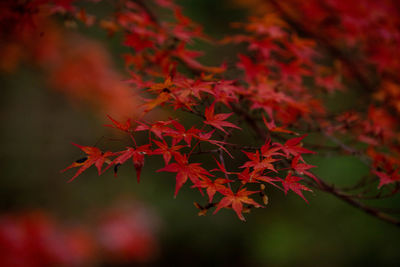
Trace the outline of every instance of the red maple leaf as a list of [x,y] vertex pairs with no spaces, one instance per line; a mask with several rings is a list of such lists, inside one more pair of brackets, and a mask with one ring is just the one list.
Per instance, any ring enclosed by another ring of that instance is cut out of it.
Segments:
[[[292,173],[290,172],[289,171],[285,179],[281,179],[285,194],[287,194],[288,190],[291,190],[297,194],[302,198],[308,203],[307,199],[304,196],[302,192],[302,190],[304,191],[308,191],[312,192],[312,190],[305,186],[297,182],[303,180],[303,178],[295,176],[292,176]],[[281,178],[276,177],[279,179]]]
[[281,78],[283,81],[288,82],[292,81],[299,84],[303,75],[311,75],[310,71],[304,68],[299,60],[296,60],[289,63],[278,63],[279,67],[280,65],[280,70]]
[[212,180],[207,177],[204,176],[199,178],[201,179],[197,181],[193,186],[194,187],[202,188],[206,188],[206,191],[209,197],[209,203],[211,203],[216,192],[225,188],[223,185],[224,184],[234,181],[224,178],[218,178],[214,180]]
[[215,83],[212,93],[215,99],[215,102],[220,102],[224,104],[228,107],[231,107],[230,102],[238,102],[238,95],[246,90],[242,87],[236,85],[237,82],[233,80],[219,80],[219,81]]
[[212,94],[212,90],[211,89],[213,82],[205,82],[201,80],[198,80],[194,81],[190,79],[184,79],[183,76],[180,80],[178,79],[175,83],[178,87],[185,88],[189,90],[192,95],[199,99],[201,99],[201,92],[205,93]]
[[219,161],[214,158],[215,162],[216,161],[218,168],[217,168],[210,170],[211,172],[218,171],[223,173],[227,175],[232,173],[233,172],[228,172],[225,167],[224,164],[220,163]]
[[115,175],[116,175],[118,167],[129,159],[132,158],[132,159],[136,172],[137,180],[139,184],[140,180],[140,177],[142,168],[144,164],[145,156],[146,155],[152,154],[152,152],[149,148],[149,144],[135,148],[131,147],[127,147],[127,149],[123,151],[119,152],[121,154],[111,162],[110,166],[107,167],[107,170],[111,165],[115,165],[114,170]]
[[243,151],[242,152],[251,160],[246,162],[239,168],[246,168],[251,167],[256,171],[262,171],[266,169],[276,172],[277,172],[273,164],[271,163],[278,161],[278,159],[275,159],[270,156],[265,158],[261,157],[259,152],[258,150],[254,153]]
[[281,148],[274,145],[271,145],[271,139],[267,139],[264,145],[260,148],[261,154],[263,157],[267,158],[278,155],[283,156],[283,154],[277,151],[281,150]]
[[176,163],[172,163],[165,166],[164,168],[157,170],[157,172],[165,171],[168,172],[177,172],[176,179],[176,184],[174,196],[176,196],[179,190],[187,180],[189,178],[195,185],[198,181],[199,177],[203,177],[207,175],[212,176],[208,171],[201,167],[200,168],[201,163],[188,163],[187,155],[183,154],[183,155],[178,152],[174,156]]
[[300,137],[296,137],[288,140],[283,145],[279,143],[275,143],[273,144],[281,148],[284,153],[285,153],[286,157],[289,157],[289,155],[298,156],[296,155],[306,154],[308,153],[315,154],[316,152],[311,151],[302,147],[301,144],[302,139],[303,139],[307,136],[306,134]]
[[154,42],[148,39],[148,36],[139,36],[141,35],[137,32],[133,32],[125,35],[125,39],[123,44],[130,47],[134,48],[136,52],[140,52],[145,49],[148,48],[153,48],[154,46]]
[[162,142],[159,142],[155,140],[152,141],[160,148],[154,150],[153,153],[154,154],[162,154],[166,165],[167,164],[168,164],[171,159],[172,156],[176,154],[178,150],[184,147],[185,146],[179,145],[175,145],[176,143],[177,142],[173,141],[171,146],[169,147],[165,140],[162,140]]
[[268,69],[264,66],[265,65],[253,63],[251,59],[248,57],[241,54],[238,55],[240,62],[237,63],[237,67],[243,69],[245,73],[246,76],[246,80],[250,83],[255,80],[256,80],[259,75],[262,75],[267,76],[265,75],[269,73]]
[[263,56],[265,59],[269,59],[272,51],[276,51],[280,48],[279,47],[271,38],[264,38],[264,39],[260,41],[258,40],[252,40],[248,48],[250,50],[259,50],[259,51]]
[[183,125],[176,121],[173,121],[172,123],[176,130],[177,131],[171,131],[165,135],[171,136],[173,138],[174,142],[178,143],[183,139],[187,144],[189,146],[191,145],[191,141],[193,137],[196,137],[200,132],[201,134],[201,130],[197,129],[194,127],[192,127],[188,130],[185,129]]
[[214,102],[211,106],[206,108],[205,111],[205,115],[206,119],[204,123],[212,126],[224,132],[224,133],[228,133],[227,132],[223,127],[229,127],[238,129],[242,129],[232,123],[225,121],[226,119],[230,117],[233,113],[226,113],[214,114],[215,110],[215,104]]
[[315,180],[319,185],[320,182],[317,177],[310,172],[308,170],[317,166],[307,164],[305,163],[299,163],[300,157],[300,155],[296,155],[298,156],[294,157],[291,163],[291,168],[297,172],[298,174],[303,175],[303,174],[308,176]]
[[221,73],[225,71],[226,67],[223,65],[219,67],[215,67],[205,66],[203,65],[195,59],[203,54],[202,52],[191,50],[187,50],[185,47],[185,43],[181,42],[172,54],[181,60],[192,69],[202,72],[204,72]]
[[292,134],[298,134],[294,132],[286,129],[283,127],[277,127],[274,120],[271,120],[271,122],[268,122],[264,116],[263,114],[263,119],[264,123],[270,131],[274,132],[278,132]]
[[282,190],[282,188],[281,188],[274,183],[272,182],[280,181],[279,179],[270,177],[268,176],[262,175],[262,172],[258,171],[254,171],[250,172],[249,168],[246,168],[243,172],[239,173],[237,173],[238,177],[242,182],[242,184],[249,183],[258,183],[259,181],[266,182]]
[[111,116],[107,115],[107,117],[111,120],[113,124],[111,125],[104,125],[104,126],[118,129],[126,132],[130,132],[131,126],[131,124],[130,119],[127,119],[127,120],[124,124],[117,121],[112,118]]
[[399,174],[395,172],[390,173],[392,174],[387,174],[387,173],[374,170],[372,172],[379,177],[380,181],[378,187],[378,189],[382,187],[384,185],[393,183],[398,182],[400,181],[400,174]]
[[95,165],[98,170],[98,172],[99,176],[102,172],[101,169],[104,162],[111,161],[107,158],[116,154],[111,152],[107,152],[103,153],[98,147],[83,146],[73,143],[72,144],[76,146],[86,153],[88,155],[87,156],[76,161],[66,168],[62,170],[61,171],[61,172],[65,172],[67,170],[71,168],[78,167],[80,167],[73,177],[67,182],[71,182],[84,171],[90,167],[90,166]]
[[240,189],[237,193],[233,193],[231,189],[225,187],[221,190],[218,191],[223,194],[225,197],[221,199],[221,200],[217,205],[216,209],[213,214],[217,213],[221,208],[223,208],[231,206],[232,208],[236,213],[239,218],[243,221],[245,221],[245,219],[243,215],[242,216],[243,205],[242,203],[248,204],[258,208],[263,206],[259,204],[252,199],[247,196],[260,192],[258,191],[249,191],[245,188]]
[[148,125],[142,122],[138,121],[135,121],[139,124],[136,128],[135,131],[146,131],[153,132],[159,139],[163,139],[162,135],[165,133],[170,133],[174,131],[169,127],[167,126],[172,124],[174,120],[169,120],[167,121],[158,121],[152,124],[150,124]]

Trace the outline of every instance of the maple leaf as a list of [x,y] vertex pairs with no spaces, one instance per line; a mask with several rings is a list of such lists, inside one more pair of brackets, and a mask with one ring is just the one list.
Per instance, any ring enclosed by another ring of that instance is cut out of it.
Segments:
[[144,101],[148,102],[142,105],[145,107],[145,112],[148,112],[154,109],[155,107],[164,105],[165,103],[174,98],[177,98],[172,94],[176,89],[176,87],[175,87],[171,77],[169,76],[168,76],[163,83],[155,83],[150,86],[150,88],[146,91],[157,94],[157,97],[154,99],[147,99]]
[[224,178],[218,178],[214,180],[211,180],[210,178],[203,176],[205,177],[200,177],[200,181],[199,179],[192,187],[206,188],[206,191],[209,197],[209,203],[211,203],[216,192],[220,190],[223,190],[224,188],[223,184],[225,184],[234,181]]
[[173,93],[173,97],[170,102],[174,109],[174,110],[187,108],[187,110],[192,111],[192,106],[195,106],[196,104],[192,97],[191,96],[191,92],[188,90],[179,88],[179,91],[174,94]]
[[246,168],[243,172],[239,173],[237,173],[238,177],[242,182],[242,184],[249,183],[258,183],[259,181],[266,182],[282,190],[282,188],[281,188],[274,183],[272,182],[281,181],[278,179],[267,176],[261,174],[263,173],[259,171],[254,171],[250,172],[249,168]]
[[104,163],[110,161],[108,158],[116,154],[111,152],[107,152],[103,153],[98,147],[83,146],[73,143],[72,144],[74,145],[81,149],[81,150],[87,154],[87,156],[76,161],[66,168],[62,170],[61,171],[61,172],[65,172],[67,170],[71,168],[78,167],[80,167],[73,177],[67,182],[71,182],[84,171],[90,167],[90,166],[95,165],[98,170],[98,174],[101,175],[102,172],[101,169]]
[[270,122],[268,122],[264,116],[263,114],[263,119],[264,123],[268,129],[269,130],[273,132],[278,132],[292,134],[298,135],[298,134],[292,131],[286,129],[282,127],[277,127],[274,120],[273,120]]
[[288,140],[283,145],[279,143],[275,143],[273,144],[281,148],[284,153],[285,153],[286,157],[289,157],[289,155],[298,156],[296,155],[306,154],[308,153],[315,154],[316,152],[311,151],[302,147],[301,145],[301,141],[308,135],[306,134],[300,137],[296,137]]
[[272,171],[277,172],[273,164],[271,163],[278,161],[278,159],[275,159],[270,156],[265,158],[261,158],[260,156],[260,152],[258,150],[254,153],[243,151],[242,152],[251,160],[246,162],[239,168],[246,168],[250,167],[254,168],[255,171],[262,171],[266,169],[268,169]]
[[163,92],[167,92],[168,93],[173,91],[174,89],[174,84],[171,77],[169,76],[168,76],[163,83],[154,83],[148,90],[149,92],[153,92],[159,94]]
[[145,37],[135,32],[133,32],[126,35],[125,34],[125,39],[123,44],[130,47],[134,48],[136,52],[140,52],[145,49],[148,48],[153,48],[154,46],[154,44],[152,40],[146,39],[147,36]]
[[180,78],[182,79],[178,79],[175,83],[178,87],[187,88],[191,94],[197,98],[197,99],[201,99],[201,92],[205,93],[212,94],[212,89],[211,89],[213,82],[207,82],[200,80],[198,80],[194,81],[190,79],[186,79]]
[[169,120],[167,121],[158,121],[152,124],[150,124],[148,125],[142,122],[138,121],[135,121],[139,124],[135,129],[135,131],[144,131],[148,130],[150,132],[154,133],[159,139],[163,139],[162,135],[165,133],[171,133],[173,130],[167,126],[172,124],[174,120]]
[[283,154],[277,151],[281,150],[281,148],[274,145],[271,145],[271,139],[267,139],[264,145],[260,148],[261,154],[263,157],[267,158],[278,155],[282,156]]
[[118,167],[129,159],[132,158],[133,163],[136,171],[137,180],[138,184],[140,181],[141,171],[144,164],[145,156],[150,154],[153,152],[149,149],[150,145],[148,144],[135,148],[131,147],[127,147],[127,149],[123,151],[119,152],[121,154],[116,158],[115,158],[107,168],[107,170],[110,166],[115,165],[114,170],[115,175],[116,175]]
[[242,216],[243,206],[242,202],[243,203],[250,205],[252,205],[257,208],[262,207],[264,207],[263,206],[259,204],[252,199],[247,196],[257,193],[259,193],[259,191],[249,191],[245,188],[240,189],[237,193],[233,193],[231,189],[225,187],[222,189],[218,191],[223,194],[225,196],[221,200],[217,205],[216,209],[213,214],[217,213],[220,209],[231,206],[232,208],[236,213],[240,220],[245,221],[245,219],[243,215]]
[[170,93],[166,92],[162,92],[154,99],[148,99],[144,100],[148,103],[143,104],[144,109],[145,108],[144,112],[146,113],[152,110],[156,107],[164,104],[172,98],[172,96]]
[[231,174],[233,172],[228,172],[223,164],[222,164],[217,160],[214,157],[215,162],[216,161],[218,168],[217,168],[210,170],[211,172],[218,171],[223,173],[227,175],[227,174]]
[[193,38],[201,38],[207,40],[207,38],[202,32],[202,27],[196,24],[189,18],[183,15],[181,9],[179,8],[175,8],[174,10],[174,14],[176,19],[176,23],[173,24],[174,28],[172,30],[172,34],[178,39],[184,41],[184,43],[191,43]]
[[259,50],[259,51],[265,59],[269,59],[271,54],[271,52],[278,50],[279,48],[275,42],[270,38],[264,38],[264,39],[260,41],[258,40],[252,40],[248,47],[249,50]]
[[220,102],[224,104],[228,107],[231,108],[230,102],[238,102],[238,95],[239,95],[245,91],[245,89],[239,86],[235,85],[236,81],[232,80],[221,80],[217,82],[216,82],[214,86],[212,94],[215,98],[215,102]]
[[320,182],[318,178],[310,172],[308,170],[317,166],[307,164],[305,163],[299,163],[300,157],[300,155],[296,155],[298,156],[294,157],[291,163],[291,168],[297,172],[298,174],[303,175],[303,174],[308,176],[310,177],[319,184],[320,184]]
[[281,77],[281,79],[286,82],[288,82],[292,81],[298,84],[301,82],[302,75],[311,75],[312,73],[308,70],[304,68],[299,60],[298,60],[287,63],[277,63],[280,67],[281,73],[280,71]]
[[164,139],[162,142],[159,142],[155,140],[152,141],[160,148],[154,150],[153,153],[154,154],[162,154],[165,164],[168,164],[171,159],[172,156],[176,154],[178,150],[184,147],[185,146],[179,145],[175,145],[176,143],[174,140],[170,148]]
[[205,111],[205,115],[206,119],[204,123],[212,126],[224,132],[224,133],[228,133],[227,132],[223,127],[229,127],[238,129],[242,129],[232,123],[225,121],[226,119],[230,117],[233,113],[226,113],[214,114],[215,110],[215,104],[214,102],[211,106],[206,108]]
[[284,191],[286,195],[288,191],[291,190],[297,194],[302,198],[308,203],[307,199],[304,196],[302,192],[302,190],[304,191],[308,191],[312,192],[312,190],[305,186],[297,182],[303,180],[303,178],[295,176],[292,176],[292,173],[290,172],[289,171],[285,179],[283,180],[277,177],[279,179],[283,182],[282,183],[284,190]]
[[183,125],[176,121],[171,122],[176,129],[176,131],[171,131],[165,135],[171,136],[176,143],[178,143],[183,139],[187,144],[189,146],[191,145],[191,141],[193,137],[196,137],[200,132],[201,134],[201,130],[197,129],[194,127],[192,127],[188,130],[185,129]]
[[128,120],[123,124],[113,119],[111,116],[107,115],[107,117],[111,120],[113,124],[111,125],[104,125],[104,126],[118,129],[126,132],[130,132],[131,126],[131,124],[130,119],[126,119]]
[[241,62],[237,63],[237,67],[243,69],[245,73],[247,82],[251,83],[252,81],[257,80],[258,75],[264,75],[268,74],[268,70],[264,65],[258,64],[253,63],[251,59],[250,58],[240,54],[238,56]]
[[365,124],[365,132],[370,133],[375,137],[377,137],[382,140],[388,140],[394,136],[394,125],[396,125],[396,119],[392,116],[390,114],[387,110],[373,106],[370,106],[368,110],[368,120]]
[[183,61],[186,65],[192,69],[202,72],[204,72],[221,73],[225,71],[226,67],[223,65],[219,67],[215,67],[205,66],[196,60],[195,59],[203,54],[202,52],[191,50],[187,50],[185,47],[185,43],[181,42],[173,53],[173,55]]
[[294,35],[291,43],[287,43],[288,49],[289,50],[298,58],[300,62],[302,62],[306,64],[312,64],[312,63],[311,59],[317,55],[316,51],[314,49],[316,45],[315,40],[309,39],[301,38],[296,35]]
[[165,166],[164,168],[157,170],[157,172],[165,171],[168,172],[177,172],[176,179],[176,185],[175,190],[174,197],[176,197],[179,190],[186,182],[188,178],[195,184],[197,183],[200,177],[208,176],[212,176],[210,173],[200,166],[200,163],[188,163],[187,155],[177,152],[174,156],[176,163],[172,163]]
[[378,189],[382,187],[384,185],[393,183],[398,182],[400,181],[400,176],[398,173],[394,172],[390,173],[392,174],[387,174],[387,173],[374,170],[372,172],[379,177],[380,181],[378,187]]

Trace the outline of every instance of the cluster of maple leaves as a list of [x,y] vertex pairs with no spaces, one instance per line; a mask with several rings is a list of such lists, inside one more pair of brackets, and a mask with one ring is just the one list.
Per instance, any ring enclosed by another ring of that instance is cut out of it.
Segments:
[[[32,1],[29,5],[50,6],[51,13],[68,14],[89,26],[98,25],[110,34],[123,33],[123,44],[133,51],[123,55],[129,77],[128,81],[135,89],[143,92],[142,114],[135,119],[121,120],[110,114],[110,126],[126,133],[132,143],[120,151],[103,151],[97,147],[77,145],[86,155],[64,170],[79,167],[71,181],[94,164],[100,175],[112,167],[116,175],[121,165],[131,160],[136,170],[138,182],[146,158],[161,155],[166,166],[157,170],[174,173],[176,180],[175,195],[190,180],[192,187],[207,193],[209,204],[195,204],[203,215],[212,207],[216,207],[214,213],[223,208],[232,208],[241,220],[249,207],[263,207],[253,199],[255,194],[260,194],[265,206],[268,201],[265,191],[266,186],[272,186],[286,193],[290,190],[306,200],[302,192],[314,187],[332,193],[359,207],[353,198],[369,197],[364,194],[352,197],[334,189],[313,174],[303,156],[314,152],[303,147],[302,141],[308,133],[316,133],[333,145],[310,144],[317,150],[351,154],[363,160],[371,169],[370,180],[379,182],[378,188],[391,187],[391,196],[398,192],[400,177],[399,90],[398,70],[400,62],[394,52],[400,43],[398,4],[391,0],[377,2],[369,0],[353,2],[341,0],[322,1],[262,1],[259,8],[263,13],[249,18],[248,22],[232,24],[243,33],[226,37],[218,42],[204,35],[201,27],[183,14],[182,9],[171,0],[122,0],[116,4],[115,12],[106,18],[97,19],[74,5],[76,1]],[[234,66],[222,62],[220,66],[206,66],[197,59],[203,53],[189,48],[197,39],[214,44],[245,44],[246,51],[238,55]],[[361,87],[367,97],[362,109],[345,111],[333,114],[325,106],[323,99],[337,91],[351,90],[352,86]],[[167,120],[153,119],[149,122],[150,113],[161,107],[191,113],[197,117],[196,123],[186,127],[181,112]],[[242,129],[249,130],[257,136],[253,146],[234,143],[234,137],[241,134]],[[216,168],[207,170],[197,156],[203,154],[214,155]],[[155,10],[168,9],[173,18],[163,21]],[[139,143],[137,135],[144,131],[148,137]],[[235,163],[236,169],[227,170],[227,160]],[[259,184],[259,190],[251,190],[254,184]],[[245,156],[248,160],[236,160]]]
[[[207,144],[217,147],[216,153],[225,153],[231,156],[228,149],[223,146],[230,145],[223,141],[212,139],[215,129],[227,133],[224,127],[239,128],[235,125],[224,120],[232,114],[220,113],[214,115],[214,104],[206,109],[204,124],[211,125],[214,129],[207,131],[192,127],[188,130],[176,120],[160,121],[150,124],[137,121],[137,126],[133,128],[129,119],[124,124],[109,117],[113,124],[108,126],[124,131],[132,138],[133,144],[122,151],[112,152],[108,151],[104,152],[98,148],[74,144],[86,153],[86,157],[78,160],[62,171],[76,167],[80,167],[70,181],[72,181],[84,171],[93,165],[98,169],[99,175],[111,167],[115,167],[113,172],[117,175],[118,167],[129,160],[133,162],[136,172],[138,183],[140,179],[140,175],[146,157],[157,155],[162,155],[166,166],[156,172],[162,171],[176,173],[175,197],[183,185],[189,180],[193,183],[192,187],[206,190],[209,202],[212,203],[215,194],[219,193],[224,197],[216,203],[212,204],[216,206],[215,212],[224,207],[232,207],[240,219],[244,220],[242,213],[244,204],[259,207],[263,207],[248,196],[262,191],[248,191],[246,185],[253,183],[260,183],[273,185],[286,193],[291,190],[307,201],[303,195],[302,190],[312,191],[298,182],[304,179],[298,175],[306,175],[318,182],[317,178],[307,170],[315,166],[306,164],[301,155],[313,152],[302,147],[300,143],[305,136],[297,137],[290,139],[283,144],[277,143],[271,143],[270,139],[262,146],[254,152],[242,151],[250,159],[241,166],[243,171],[234,172],[226,170],[224,163],[215,159],[217,169],[205,170],[201,164],[192,160],[197,152],[208,152],[196,149]],[[149,136],[148,143],[140,146],[136,144],[134,134],[139,131],[148,131]],[[290,159],[291,165],[286,168],[278,168],[279,162],[285,159]],[[284,171],[288,174],[284,179],[277,177],[279,171]],[[238,185],[237,191],[231,188]],[[105,162],[108,167],[102,168]],[[183,152],[189,148],[190,152]],[[267,205],[267,199],[263,200]]]

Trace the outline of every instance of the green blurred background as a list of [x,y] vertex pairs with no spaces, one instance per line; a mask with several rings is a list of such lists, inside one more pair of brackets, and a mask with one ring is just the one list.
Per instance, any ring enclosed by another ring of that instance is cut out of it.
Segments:
[[[137,184],[133,166],[125,165],[121,167],[118,178],[114,178],[111,172],[98,177],[94,167],[88,170],[71,183],[66,183],[75,171],[60,174],[59,171],[81,156],[80,151],[69,143],[73,142],[84,145],[93,145],[100,140],[100,144],[110,142],[112,147],[124,148],[124,144],[117,141],[107,141],[107,137],[116,137],[114,130],[102,126],[105,122],[105,113],[95,112],[78,103],[73,105],[61,94],[51,90],[47,86],[42,73],[31,66],[25,65],[13,74],[1,75],[2,93],[0,109],[2,130],[0,136],[2,175],[0,182],[0,203],[2,213],[42,207],[64,221],[88,220],[94,210],[101,210],[122,196],[130,196],[143,202],[159,217],[159,228],[157,234],[160,244],[160,249],[157,259],[148,265],[223,266],[398,266],[400,262],[399,243],[400,229],[380,221],[348,205],[328,194],[317,192],[305,194],[309,201],[308,205],[295,194],[284,195],[272,189],[267,192],[271,201],[265,209],[246,214],[247,223],[241,222],[231,210],[221,210],[217,215],[198,217],[193,202],[202,200],[200,194],[186,185],[181,189],[177,198],[173,198],[175,182],[172,174],[154,172],[162,166],[162,160],[145,162],[141,184]],[[180,2],[184,8],[184,13],[203,26],[206,33],[215,38],[221,38],[232,31],[228,24],[233,21],[243,21],[247,14],[227,1],[186,0]],[[315,172],[328,181],[346,185],[367,173],[368,169],[359,161],[346,156],[336,157],[319,155],[308,158],[310,163],[318,166]],[[119,36],[109,39],[102,30],[82,27],[76,29],[82,33],[101,42],[112,53],[115,65],[123,72],[123,62],[120,54],[127,49],[120,46],[121,40]],[[200,43],[193,46],[208,53],[201,61],[211,65],[227,61],[241,48],[211,46],[205,43]],[[105,12],[103,7],[96,6],[97,12]],[[345,94],[334,97],[346,98]]]

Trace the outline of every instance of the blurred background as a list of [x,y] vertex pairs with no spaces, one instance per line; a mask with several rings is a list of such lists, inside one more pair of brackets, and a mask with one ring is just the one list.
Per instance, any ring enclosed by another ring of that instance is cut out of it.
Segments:
[[[70,184],[66,182],[75,174],[73,170],[61,174],[60,171],[83,155],[71,142],[83,145],[105,145],[111,149],[125,147],[126,140],[111,129],[103,126],[107,121],[106,114],[115,115],[134,110],[137,103],[134,91],[123,81],[126,77],[122,55],[128,49],[120,45],[122,36],[109,37],[102,29],[78,25],[64,29],[57,22],[47,23],[45,33],[21,47],[10,45],[3,51],[1,63],[1,106],[0,158],[2,174],[0,181],[0,255],[4,262],[1,266],[137,266],[201,266],[398,266],[400,262],[399,245],[400,229],[380,221],[344,203],[332,196],[318,191],[307,195],[309,206],[293,193],[286,196],[275,190],[268,191],[270,202],[266,208],[246,215],[247,222],[239,221],[231,210],[222,210],[217,214],[198,217],[193,202],[202,200],[201,194],[185,185],[176,199],[172,198],[175,184],[173,175],[154,172],[163,166],[161,159],[146,162],[140,184],[137,184],[134,167],[127,164],[121,167],[117,179],[109,172],[99,177],[92,167]],[[183,6],[184,14],[203,26],[206,34],[219,40],[231,32],[230,22],[245,21],[250,11],[237,1],[187,0],[176,2]],[[315,172],[328,181],[347,186],[369,171],[360,161],[346,156],[335,157],[319,155],[308,158],[310,164],[317,165]],[[192,45],[196,49],[207,51],[201,61],[213,66],[228,60],[244,47],[216,46],[201,42]],[[107,14],[107,3],[88,5],[92,14]],[[349,94],[338,93],[331,100],[349,100]],[[20,259],[8,259],[14,252]],[[399,203],[398,197],[388,204]]]

